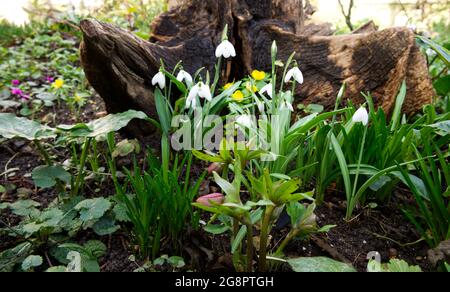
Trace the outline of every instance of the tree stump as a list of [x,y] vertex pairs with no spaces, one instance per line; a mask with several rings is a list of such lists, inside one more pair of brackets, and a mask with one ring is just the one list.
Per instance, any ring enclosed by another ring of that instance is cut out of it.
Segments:
[[[304,74],[305,82],[295,93],[297,103],[311,103],[322,104],[328,110],[333,108],[338,91],[343,83],[347,83],[346,98],[357,104],[365,102],[360,92],[371,92],[376,105],[380,106],[389,114],[392,110],[402,82],[406,79],[408,89],[403,111],[408,114],[416,112],[425,104],[431,102],[435,93],[428,72],[427,65],[416,44],[413,32],[406,28],[392,28],[377,32],[372,24],[348,35],[332,36],[329,26],[321,24],[307,24],[303,0],[184,0],[182,4],[157,17],[152,24],[153,35],[149,41],[142,40],[131,33],[111,25],[90,19],[81,21],[81,27],[84,37],[81,47],[81,60],[88,80],[104,100],[109,112],[120,112],[130,109],[142,110],[152,117],[156,117],[151,79],[158,72],[161,59],[167,68],[172,69],[181,60],[184,69],[192,74],[202,67],[214,75],[215,48],[221,41],[221,34],[227,24],[229,28],[229,40],[236,46],[237,56],[226,63],[222,75],[222,83],[237,80],[247,75],[254,69],[270,71],[271,65],[270,48],[273,40],[277,41],[280,60],[285,61],[292,52],[296,52],[295,58]],[[144,134],[149,130],[142,125],[136,125],[134,134]]]

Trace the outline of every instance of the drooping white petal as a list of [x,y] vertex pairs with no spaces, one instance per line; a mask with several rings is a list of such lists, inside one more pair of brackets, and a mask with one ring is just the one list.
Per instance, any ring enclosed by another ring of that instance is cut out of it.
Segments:
[[285,83],[287,83],[293,79],[297,82],[297,83],[302,84],[304,83],[304,79],[303,75],[301,71],[298,67],[294,67],[288,71],[285,77]]
[[164,89],[166,84],[166,81],[165,76],[162,72],[158,72],[153,78],[152,80],[152,84],[154,87],[157,83],[161,89]]
[[352,120],[356,123],[360,122],[361,123],[365,126],[367,125],[369,120],[369,116],[367,110],[363,107],[362,107],[358,109],[353,116]]
[[181,82],[185,81],[188,86],[192,85],[193,81],[193,79],[191,75],[187,72],[181,69],[177,76],[177,80]]
[[216,58],[221,58],[219,57],[223,56],[225,48],[224,50],[224,47],[222,43],[216,48],[215,56],[216,54]]
[[294,75],[293,75],[295,80],[300,84],[303,84],[304,83],[304,79],[303,74],[299,68],[297,67],[295,67],[294,70]]
[[212,100],[212,96],[211,91],[209,86],[203,83],[200,84],[200,90],[199,88],[198,94],[201,98],[205,98],[206,100],[210,101]]
[[286,83],[290,82],[291,78],[292,80],[293,73],[293,69],[290,69],[287,73],[285,77],[285,78],[284,82]]
[[288,109],[292,112],[294,112],[294,109],[291,103],[287,102],[286,101],[286,105]]
[[260,90],[260,94],[268,93],[267,94],[271,97],[269,98],[273,98],[273,88],[272,84],[268,84],[266,85]]
[[190,91],[186,100],[186,108],[192,108],[196,106],[196,99],[198,95],[199,90],[199,86],[198,84],[194,86],[193,86]]
[[235,48],[231,42],[227,41],[227,44],[231,57],[236,57],[236,52]]
[[240,115],[236,120],[236,128],[239,128],[237,127],[242,126],[248,128],[252,128],[253,124],[253,123],[252,119],[250,115]]

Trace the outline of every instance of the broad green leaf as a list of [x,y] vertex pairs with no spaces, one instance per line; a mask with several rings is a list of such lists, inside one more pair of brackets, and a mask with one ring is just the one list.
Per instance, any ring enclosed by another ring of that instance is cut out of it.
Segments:
[[218,156],[214,156],[202,153],[202,152],[195,150],[193,150],[192,153],[194,156],[200,160],[210,162],[220,163],[224,163],[225,162],[224,159]]
[[8,205],[13,214],[24,217],[27,216],[36,216],[39,214],[39,210],[35,208],[40,206],[40,203],[36,202],[32,200],[20,200]]
[[61,273],[66,272],[66,267],[64,266],[56,266],[48,268],[45,272],[54,273]]
[[224,225],[213,224],[209,224],[205,226],[204,229],[207,232],[215,235],[219,235],[224,233],[232,229],[228,226]]
[[440,78],[433,83],[434,87],[439,95],[444,96],[446,96],[449,92],[450,94],[450,75],[446,75],[446,76]]
[[425,37],[421,36],[417,36],[418,40],[419,39],[432,48],[438,55],[441,59],[446,65],[446,66],[450,68],[450,52],[445,48],[433,41]]
[[336,261],[332,259],[325,257],[304,257],[300,258],[288,259],[287,261],[295,272],[357,272],[351,265]]
[[116,132],[127,126],[132,120],[136,119],[140,119],[142,120],[147,119],[147,115],[141,111],[130,110],[122,113],[115,114],[111,114],[102,118],[93,121],[86,124],[68,125],[61,125],[56,128],[65,131],[69,131],[73,137],[81,137],[94,138],[105,135],[112,132]]
[[114,233],[121,228],[119,227],[121,226],[116,225],[114,220],[108,216],[104,216],[106,217],[103,217],[93,225],[93,229],[96,234],[100,236],[110,235]]
[[50,188],[55,186],[58,180],[59,180],[67,184],[70,183],[71,175],[61,166],[39,166],[32,171],[32,178],[36,186],[40,188]]
[[125,139],[117,144],[112,154],[113,158],[129,156],[127,155],[134,153],[139,153],[140,151],[140,146],[138,141],[136,140],[131,140]]
[[275,205],[272,201],[268,200],[261,200],[257,202],[248,201],[245,205],[251,208],[258,207],[271,206],[275,206]]
[[24,260],[31,254],[33,245],[29,242],[24,243],[20,244],[13,248],[4,251],[0,253],[0,272],[12,272],[15,266],[20,263]]
[[17,138],[21,138],[32,141],[33,140],[43,140],[52,138],[56,137],[53,129],[49,127],[41,125],[37,122],[24,118],[18,117],[13,114],[7,113],[0,113],[0,135],[8,139]]
[[106,253],[107,249],[106,245],[100,241],[98,240],[90,240],[84,244],[84,247],[93,257],[98,258],[102,257]]
[[230,183],[226,180],[222,178],[215,172],[214,171],[214,175],[215,181],[219,186],[225,193],[227,202],[234,203],[239,203],[240,201],[239,194],[239,190],[236,189],[234,185]]
[[114,215],[116,220],[120,222],[130,222],[130,219],[127,213],[127,209],[126,204],[122,203],[119,203],[114,206],[113,211]]
[[0,107],[2,107],[6,109],[11,108],[16,108],[20,106],[21,104],[19,102],[8,100],[0,100]]
[[43,264],[43,260],[41,256],[31,255],[30,254],[22,263],[22,270],[27,271],[40,266]]
[[88,199],[81,202],[76,205],[74,208],[80,212],[80,219],[85,222],[93,220],[99,219],[109,210],[111,206],[111,202],[104,198],[97,198],[93,199]]
[[391,259],[387,265],[386,266],[386,271],[389,272],[422,272],[421,268],[418,266],[410,266],[406,261],[397,259]]
[[446,120],[446,121],[439,122],[431,125],[426,126],[432,128],[437,134],[441,136],[445,136],[450,134],[450,120]]
[[183,258],[177,256],[173,256],[168,258],[168,263],[173,267],[178,268],[182,268],[186,265]]

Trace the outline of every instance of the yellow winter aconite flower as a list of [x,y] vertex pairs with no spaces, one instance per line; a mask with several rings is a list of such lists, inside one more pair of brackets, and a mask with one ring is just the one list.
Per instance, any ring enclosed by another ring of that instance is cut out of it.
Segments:
[[79,95],[77,94],[73,97],[73,101],[76,103],[82,103],[84,99]]
[[52,85],[53,88],[58,89],[62,88],[64,84],[64,81],[61,79],[57,79],[57,81],[56,79]]
[[256,80],[256,81],[260,81],[264,79],[266,77],[266,73],[264,71],[254,70],[251,74],[252,78]]
[[136,12],[137,12],[137,8],[133,6],[129,7],[127,10],[128,14],[132,14]]
[[258,88],[254,85],[252,86],[251,82],[246,82],[246,89],[251,92],[255,93],[258,92]]
[[244,98],[244,93],[243,95],[242,91],[238,90],[237,91],[233,93],[232,98],[234,101],[238,102],[242,102]]
[[228,83],[224,85],[223,89],[226,90],[230,88],[230,87],[234,85],[234,83]]

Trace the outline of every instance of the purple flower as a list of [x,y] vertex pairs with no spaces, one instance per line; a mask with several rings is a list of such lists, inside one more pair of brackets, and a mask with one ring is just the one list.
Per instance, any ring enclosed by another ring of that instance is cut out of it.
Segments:
[[47,75],[46,80],[48,83],[53,83],[54,81],[54,77],[48,76]]
[[12,88],[11,90],[11,94],[19,96],[22,96],[23,95],[23,91],[21,89],[17,88]]
[[20,81],[18,80],[12,80],[12,82],[11,82],[14,87],[16,87],[20,85]]
[[22,101],[26,101],[30,100],[30,96],[28,95],[21,95],[20,98]]

